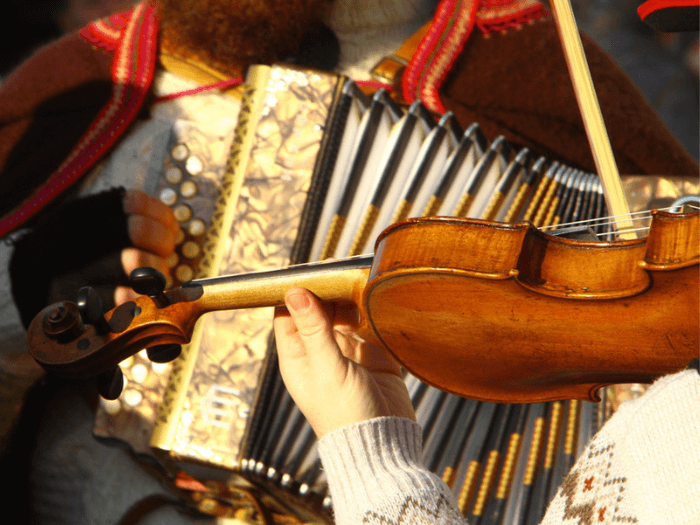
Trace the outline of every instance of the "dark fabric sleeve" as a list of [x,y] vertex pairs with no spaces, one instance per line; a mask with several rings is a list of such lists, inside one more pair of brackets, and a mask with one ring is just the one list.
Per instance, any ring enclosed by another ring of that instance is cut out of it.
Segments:
[[4,216],[35,191],[60,165],[109,99],[112,89],[110,74],[111,55],[95,49],[77,33],[72,33],[40,49],[0,83],[0,183],[3,189],[0,193],[0,217]]
[[125,281],[121,266],[120,253],[123,248],[130,245],[127,224],[127,217],[123,210],[124,189],[119,188],[81,199],[71,199],[42,214],[32,229],[17,240],[10,264],[10,274],[13,296],[24,326],[28,327],[35,315],[42,309],[52,303],[61,300],[75,301],[78,289],[83,286],[93,286],[99,293],[106,309],[113,306],[112,294],[116,285]]

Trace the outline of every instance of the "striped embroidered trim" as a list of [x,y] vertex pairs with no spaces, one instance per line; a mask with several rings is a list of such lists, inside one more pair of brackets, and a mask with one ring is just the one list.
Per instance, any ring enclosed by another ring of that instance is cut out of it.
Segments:
[[422,100],[428,109],[441,113],[446,111],[439,97],[439,90],[472,31],[474,26],[479,0],[441,0],[432,24],[407,67],[402,80],[403,96],[410,103],[418,99]]
[[481,31],[486,34],[494,32],[500,32],[509,29],[516,28],[525,23],[545,17],[549,13],[545,6],[540,3],[536,0],[514,0],[516,1],[506,3],[482,1],[482,4],[477,13],[476,24]]
[[216,89],[220,89],[221,90],[236,86],[244,82],[244,77],[235,77],[230,79],[202,86],[192,89],[180,92],[170,94],[158,97],[153,102],[153,104],[164,102],[209,91]]
[[118,13],[91,23],[87,26],[80,30],[79,34],[94,46],[107,52],[114,52],[121,38],[123,31],[133,14],[134,9],[132,9],[121,13]]
[[125,28],[123,36],[118,44],[111,72],[114,85],[111,99],[101,111],[67,158],[45,184],[38,189],[30,200],[26,201],[11,213],[0,221],[0,238],[14,230],[33,216],[86,173],[119,138],[125,129],[133,120],[142,106],[153,78],[155,68],[157,45],[157,16],[155,0],[146,0],[136,6]]

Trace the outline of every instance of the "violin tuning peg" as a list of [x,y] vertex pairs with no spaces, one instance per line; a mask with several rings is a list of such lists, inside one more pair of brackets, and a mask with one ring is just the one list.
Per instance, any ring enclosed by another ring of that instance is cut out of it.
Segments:
[[78,307],[75,303],[64,301],[53,305],[46,310],[42,323],[42,327],[44,334],[50,338],[63,342],[67,342],[73,340],[85,331]]
[[76,303],[82,320],[84,324],[93,325],[101,333],[109,332],[110,328],[103,314],[103,303],[96,291],[91,287],[82,287],[78,292],[78,297]]
[[148,358],[153,362],[158,363],[167,363],[177,358],[181,354],[182,346],[178,344],[165,344],[148,348],[147,351]]
[[120,395],[124,385],[123,373],[119,366],[115,366],[115,367],[97,376],[96,381],[96,386],[99,393],[102,397],[108,400],[116,400]]
[[129,283],[133,290],[137,293],[151,297],[158,307],[167,307],[170,303],[164,293],[167,281],[164,275],[156,269],[148,267],[141,267],[132,271],[129,277]]

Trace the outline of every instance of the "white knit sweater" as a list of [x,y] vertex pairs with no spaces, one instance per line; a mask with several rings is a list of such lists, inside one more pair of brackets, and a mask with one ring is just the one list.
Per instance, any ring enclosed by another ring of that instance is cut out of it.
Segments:
[[[643,525],[685,525],[700,524],[700,377],[696,371],[685,371],[659,379],[642,398],[624,403],[588,445],[564,481],[547,511],[542,524],[589,525],[618,525],[632,523]],[[376,524],[465,524],[451,493],[444,483],[420,464],[421,448],[421,430],[416,423],[401,418],[378,418],[339,429],[323,437],[319,443],[319,452],[328,477],[337,525]]]
[[399,48],[411,35],[432,18],[437,4],[437,0],[337,0],[333,5],[328,22],[339,40],[341,48],[340,61],[337,70],[356,80],[365,80],[369,78],[369,71],[383,57],[391,54]]

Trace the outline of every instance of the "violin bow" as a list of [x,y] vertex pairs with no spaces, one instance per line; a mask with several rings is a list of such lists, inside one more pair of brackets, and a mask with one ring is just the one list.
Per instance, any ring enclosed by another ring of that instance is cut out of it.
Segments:
[[551,6],[579,107],[598,172],[602,182],[607,206],[612,215],[618,218],[614,225],[621,239],[636,239],[637,236],[633,229],[629,206],[626,199],[612,149],[593,84],[592,79],[571,5],[570,0],[551,0]]

